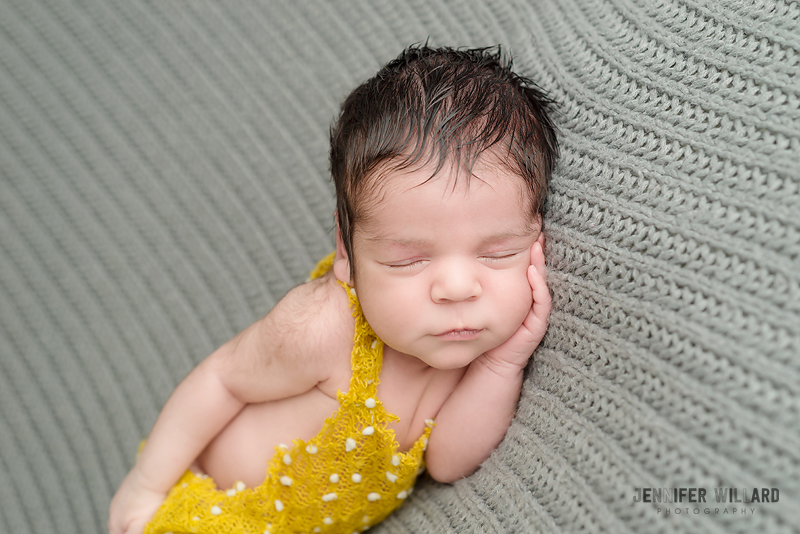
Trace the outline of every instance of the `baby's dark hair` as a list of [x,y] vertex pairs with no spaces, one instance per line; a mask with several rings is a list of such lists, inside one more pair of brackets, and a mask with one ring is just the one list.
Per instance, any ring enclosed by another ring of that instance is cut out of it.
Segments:
[[554,104],[534,82],[513,72],[511,59],[504,60],[500,46],[479,49],[430,48],[426,45],[409,47],[398,57],[353,91],[343,103],[340,115],[331,130],[330,166],[337,196],[337,218],[353,275],[353,233],[355,225],[365,213],[358,203],[376,184],[376,176],[387,169],[394,170],[435,163],[431,178],[449,162],[455,169],[464,168],[468,180],[477,157],[489,149],[496,160],[522,178],[528,187],[533,215],[542,215],[548,183],[559,153],[555,128],[548,114]]

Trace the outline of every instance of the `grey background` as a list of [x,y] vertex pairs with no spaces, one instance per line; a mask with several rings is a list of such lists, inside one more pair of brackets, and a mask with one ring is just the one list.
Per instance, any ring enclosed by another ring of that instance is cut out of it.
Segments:
[[[527,377],[517,417],[505,440],[478,473],[449,487],[423,480],[409,502],[375,532],[796,532],[800,521],[800,90],[800,7],[792,2],[582,0],[266,1],[244,2],[182,1],[0,0],[0,533],[103,533],[108,502],[171,389],[201,358],[270,309],[332,246],[333,195],[327,171],[327,130],[343,96],[409,44],[429,39],[433,45],[480,46],[501,43],[513,54],[518,71],[535,79],[558,100],[563,156],[551,188],[547,219],[549,281],[555,302],[550,330]],[[755,515],[658,514],[655,505],[633,503],[634,487],[731,487],[779,487],[781,502],[755,505]]]

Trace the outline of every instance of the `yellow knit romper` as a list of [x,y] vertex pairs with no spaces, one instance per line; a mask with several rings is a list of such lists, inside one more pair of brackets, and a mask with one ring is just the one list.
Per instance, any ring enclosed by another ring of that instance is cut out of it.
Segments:
[[[433,422],[429,421],[424,433],[406,453],[399,452],[394,433],[386,424],[398,418],[385,410],[377,395],[382,359],[383,344],[365,320],[354,291],[347,289],[356,322],[351,363],[353,373],[347,393],[338,392],[339,409],[326,419],[320,432],[309,441],[295,440],[291,447],[278,446],[269,464],[265,481],[256,488],[247,488],[241,483],[228,490],[218,490],[212,478],[187,471],[171,490],[163,504],[145,529],[145,534],[182,533],[226,534],[333,533],[349,534],[362,531],[379,522],[404,502],[411,492],[417,475],[424,467],[424,452]],[[320,277],[331,268],[333,258],[331,254],[318,264],[311,277]]]

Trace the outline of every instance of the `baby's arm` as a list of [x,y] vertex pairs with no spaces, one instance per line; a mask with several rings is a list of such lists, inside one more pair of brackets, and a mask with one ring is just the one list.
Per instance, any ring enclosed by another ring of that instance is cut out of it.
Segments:
[[[322,280],[294,288],[265,318],[250,326],[207,358],[182,381],[164,406],[136,463],[121,485],[111,503],[108,528],[111,534],[140,533],[174,484],[217,434],[249,403],[257,403],[289,397],[309,390],[329,376],[328,365],[317,345],[329,342],[331,337],[325,334],[336,320],[325,308],[330,307],[331,284]],[[339,325],[338,331],[347,331]]]
[[531,247],[531,265],[528,269],[528,279],[532,290],[533,304],[529,313],[516,333],[502,345],[480,356],[468,368],[464,376],[436,416],[436,427],[432,433],[426,454],[427,469],[433,478],[442,482],[451,482],[470,474],[484,461],[503,438],[513,418],[522,383],[523,371],[532,353],[544,336],[551,305],[550,295],[545,282],[545,266],[542,248],[543,238]]
[[129,472],[112,500],[109,518],[109,530],[111,534],[140,532],[166,496],[167,492],[216,434],[243,408],[244,404],[225,384],[220,378],[216,363],[223,351],[231,350],[229,343],[204,361],[183,380],[166,403],[153,428],[145,446],[141,452],[133,469]]

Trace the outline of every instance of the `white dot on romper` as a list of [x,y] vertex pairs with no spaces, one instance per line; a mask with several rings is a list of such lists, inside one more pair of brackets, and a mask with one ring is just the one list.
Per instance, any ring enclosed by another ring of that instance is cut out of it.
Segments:
[[326,517],[323,519],[323,523],[327,525],[329,525],[333,523],[333,519],[330,517]]
[[216,506],[212,506],[211,510],[211,514],[217,516],[221,514],[222,512],[221,508],[220,507],[215,505]]
[[399,456],[393,454],[391,462],[393,466],[399,466],[400,462],[400,460]]
[[356,443],[354,439],[352,438],[347,438],[346,441],[346,452],[349,452],[356,448]]
[[398,480],[398,476],[397,475],[387,471],[385,474],[387,479],[391,482],[394,483]]
[[368,494],[367,499],[371,502],[373,502],[378,500],[381,498],[380,494],[376,492],[373,492]]
[[309,454],[316,454],[318,451],[317,447],[313,445],[307,445],[305,449]]
[[359,473],[355,473],[351,476],[351,480],[355,483],[360,483],[362,479],[361,475]]
[[235,489],[238,491],[242,491],[246,489],[246,485],[242,481],[238,481],[235,485]]
[[290,477],[286,476],[283,476],[279,479],[281,484],[285,486],[291,486],[293,481],[292,480]]
[[334,473],[335,474],[331,474],[329,478],[330,482],[335,484],[339,482],[339,475]]
[[284,507],[284,505],[281,500],[276,500],[274,504],[276,511],[280,512],[283,511]]
[[375,341],[374,339],[371,345],[371,349],[375,349],[377,345],[378,342],[377,339]]
[[327,502],[329,502],[337,499],[338,497],[336,493],[329,493],[322,496],[322,501]]
[[365,402],[366,407],[370,409],[374,408],[376,406],[376,402],[374,398],[367,398]]
[[362,430],[362,434],[366,436],[368,436],[373,435],[375,430],[373,426],[368,426]]
[[397,494],[397,498],[399,499],[403,499],[407,498],[408,494],[407,491],[404,490]]
[[226,491],[226,495],[230,497],[234,496],[237,492],[235,488],[231,488]]
[[282,460],[285,465],[289,465],[292,463],[292,459],[290,455],[287,452],[285,455],[284,453]]

